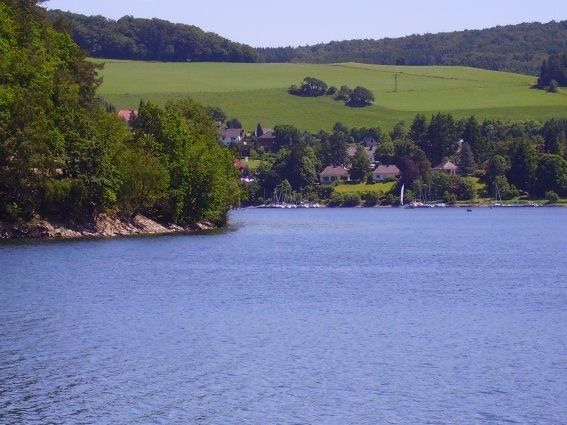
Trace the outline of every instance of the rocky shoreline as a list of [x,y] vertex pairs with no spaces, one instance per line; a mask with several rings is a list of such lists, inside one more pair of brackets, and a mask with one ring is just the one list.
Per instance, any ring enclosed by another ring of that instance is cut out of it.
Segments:
[[159,235],[185,233],[191,233],[216,229],[215,225],[208,222],[198,223],[192,226],[181,226],[174,224],[161,224],[140,214],[129,219],[100,214],[91,223],[78,225],[55,223],[39,219],[24,223],[10,223],[0,222],[0,240],[31,239],[68,239],[91,238],[109,238],[122,236],[145,235]]

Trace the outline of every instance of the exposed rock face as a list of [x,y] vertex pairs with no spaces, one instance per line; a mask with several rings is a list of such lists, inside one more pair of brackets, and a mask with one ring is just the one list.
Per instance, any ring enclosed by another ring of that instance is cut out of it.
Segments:
[[138,214],[131,219],[119,218],[101,214],[91,223],[87,225],[66,225],[54,223],[43,220],[35,220],[28,223],[6,223],[0,222],[0,239],[55,239],[59,238],[63,239],[97,237],[110,237],[134,235],[167,234],[211,230],[217,227],[210,223],[199,223],[191,227],[185,227],[173,224],[161,224],[142,215]]

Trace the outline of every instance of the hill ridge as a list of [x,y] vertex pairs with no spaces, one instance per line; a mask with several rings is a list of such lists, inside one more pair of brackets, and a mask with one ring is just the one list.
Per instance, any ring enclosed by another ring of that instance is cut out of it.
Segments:
[[47,16],[51,21],[66,20],[73,39],[92,57],[118,59],[172,61],[267,63],[321,63],[356,62],[372,64],[417,66],[432,65],[466,66],[483,69],[536,75],[542,63],[549,55],[567,52],[567,21],[533,22],[449,32],[414,34],[401,37],[354,39],[294,47],[266,47],[256,48],[229,40],[211,32],[207,32],[196,26],[171,22],[157,18],[149,19],[125,16],[117,20],[108,19],[101,16],[89,16],[58,10],[47,10]]

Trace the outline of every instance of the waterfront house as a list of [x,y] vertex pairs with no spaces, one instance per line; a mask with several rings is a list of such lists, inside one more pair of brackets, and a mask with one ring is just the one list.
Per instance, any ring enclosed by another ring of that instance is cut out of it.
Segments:
[[327,166],[320,174],[320,182],[324,184],[328,184],[341,181],[350,181],[349,171],[343,166]]
[[444,161],[432,169],[432,173],[435,175],[440,173],[444,173],[453,176],[458,174],[459,170],[458,166],[457,166],[453,163],[452,162],[447,160],[448,161]]
[[395,179],[399,177],[401,173],[397,166],[393,165],[378,165],[375,169],[372,174],[373,180],[375,182],[380,182],[388,180]]
[[227,147],[236,144],[238,144],[243,141],[244,137],[244,133],[243,129],[239,128],[231,128],[227,129],[224,129],[219,132],[219,143]]

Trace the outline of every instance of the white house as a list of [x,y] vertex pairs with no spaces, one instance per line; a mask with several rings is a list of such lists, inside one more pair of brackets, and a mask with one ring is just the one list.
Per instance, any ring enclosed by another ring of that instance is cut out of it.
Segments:
[[231,129],[224,129],[219,132],[219,143],[223,144],[224,146],[228,146],[242,142],[244,138],[244,133],[243,129],[239,128]]
[[320,182],[323,184],[328,184],[341,181],[350,181],[349,171],[343,166],[327,166],[320,174]]
[[399,177],[401,173],[397,166],[393,165],[378,165],[372,174],[374,182],[379,182],[397,178]]
[[453,176],[458,174],[459,170],[458,166],[457,166],[453,163],[450,161],[445,161],[433,168],[432,169],[432,173],[434,174],[445,173]]

